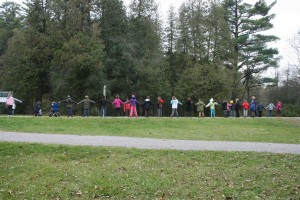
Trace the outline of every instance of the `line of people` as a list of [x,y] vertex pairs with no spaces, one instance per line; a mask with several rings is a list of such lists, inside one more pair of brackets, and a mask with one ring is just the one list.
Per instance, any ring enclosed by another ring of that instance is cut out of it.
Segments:
[[[270,118],[271,116],[272,118],[273,110],[277,109],[277,116],[280,117],[282,106],[281,102],[278,99],[276,106],[271,102],[266,108],[261,103],[256,101],[254,95],[250,103],[246,100],[242,102],[238,99],[229,101],[225,100],[221,102],[216,102],[212,97],[207,105],[201,98],[196,104],[189,98],[183,103],[178,100],[174,95],[170,102],[172,110],[170,117],[179,117],[178,109],[179,105],[185,105],[185,117],[192,117],[193,106],[196,106],[199,117],[205,117],[204,110],[205,112],[205,108],[210,108],[210,117],[212,118],[216,117],[216,108],[219,104],[221,106],[224,117],[240,117],[240,113],[242,110],[242,116],[247,118],[250,111],[250,117],[261,117],[263,110],[268,109]],[[78,103],[72,99],[69,94],[66,99],[62,101],[56,102],[52,102],[51,109],[49,116],[60,116],[59,112],[59,108],[60,104],[66,104],[68,118],[73,116],[73,105],[83,104],[83,116],[87,118],[90,114],[91,104],[99,103],[99,113],[102,118],[107,116],[108,105],[112,104],[114,108],[114,116],[121,116],[123,111],[125,116],[132,117],[138,117],[137,106],[142,106],[145,114],[145,117],[149,117],[155,106],[148,95],[142,104],[137,100],[135,95],[132,95],[130,99],[127,98],[125,101],[122,101],[118,94],[111,103],[104,95],[102,99],[97,101],[91,100],[87,95],[83,100]],[[164,100],[160,97],[158,97],[156,103],[156,117],[163,117],[163,108]],[[41,107],[41,103],[37,101],[34,111],[36,116],[42,116]]]
[[[145,116],[149,118],[151,110],[154,105],[151,101],[149,95],[141,105],[133,94],[129,100],[127,97],[126,101],[122,101],[117,94],[113,102],[109,102],[105,96],[100,100],[96,101],[89,99],[89,96],[85,96],[85,99],[77,103],[77,102],[72,99],[70,95],[68,95],[66,100],[61,101],[57,102],[52,102],[51,105],[49,116],[60,117],[59,109],[60,105],[66,103],[67,113],[67,117],[73,117],[73,106],[76,105],[83,104],[83,116],[87,118],[90,114],[91,104],[99,103],[100,107],[99,112],[101,117],[106,117],[108,108],[108,104],[112,104],[114,107],[115,116],[121,116],[122,106],[125,116],[134,117],[132,116],[138,117],[137,106],[140,105],[145,109]],[[157,101],[157,115],[162,118],[162,106],[164,102],[162,98],[158,96]],[[41,103],[37,101],[34,108],[34,112],[35,116],[42,116],[42,110]]]
[[238,99],[237,98],[235,102],[232,100],[228,102],[227,100],[223,100],[223,102],[219,103],[213,101],[215,100],[211,99],[209,103],[206,107],[210,107],[211,113],[211,117],[215,117],[215,106],[219,104],[221,104],[223,115],[223,117],[240,117],[240,111],[242,111],[242,114],[244,118],[248,117],[248,113],[250,112],[250,116],[253,117],[257,117],[255,116],[262,117],[263,110],[267,109],[268,111],[268,116],[272,118],[273,112],[276,108],[277,112],[277,117],[280,117],[281,114],[282,104],[278,99],[276,105],[276,106],[272,103],[271,103],[265,108],[263,104],[261,102],[257,102],[255,97],[253,96],[252,96],[250,104],[247,100],[243,100],[243,102],[242,102]]

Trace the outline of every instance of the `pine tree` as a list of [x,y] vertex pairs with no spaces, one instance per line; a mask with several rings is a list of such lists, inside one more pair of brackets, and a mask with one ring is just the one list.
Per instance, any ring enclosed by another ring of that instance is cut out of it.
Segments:
[[[254,80],[256,76],[270,67],[276,66],[277,60],[276,56],[278,53],[277,49],[269,48],[266,44],[276,41],[278,38],[274,36],[259,34],[262,32],[271,29],[273,26],[270,21],[276,16],[273,14],[268,14],[276,2],[267,5],[264,0],[257,1],[254,5],[243,3],[243,0],[224,0],[224,9],[226,10],[225,17],[228,23],[234,41],[233,45],[234,53],[227,68],[232,70],[233,77],[232,78],[232,98],[236,98],[238,96],[236,88],[241,84],[241,80],[248,94]],[[242,76],[239,76],[240,72]]]

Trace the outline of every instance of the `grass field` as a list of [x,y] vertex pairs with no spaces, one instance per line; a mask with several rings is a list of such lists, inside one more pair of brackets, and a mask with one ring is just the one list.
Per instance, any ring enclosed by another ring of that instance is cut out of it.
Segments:
[[299,199],[300,179],[300,156],[294,155],[222,152],[195,152],[143,150],[116,148],[88,147],[69,147],[48,145],[0,143],[0,199],[127,199]]
[[173,139],[196,140],[237,141],[264,142],[300,144],[300,120],[284,118],[279,119],[273,118],[249,118],[245,119],[241,118],[237,119],[233,118],[226,119],[222,118],[213,119],[207,118],[203,119],[195,118],[140,118],[136,119],[122,118],[84,118],[80,117],[72,118],[60,117],[62,118],[54,118],[44,117],[40,118],[28,117],[0,117],[0,131],[14,131],[19,132],[42,133],[68,134],[91,135],[127,136],[132,137],[141,137],[154,138]]
[[[300,155],[241,152],[228,152],[153,150],[143,150],[120,148],[96,147],[74,147],[55,145],[21,144],[0,142],[0,199],[62,199],[158,199],[162,200],[171,199],[292,199],[300,199]],[[137,119],[119,118],[62,118],[6,117],[1,116],[0,121],[0,131],[8,131],[42,133],[93,135],[100,135],[197,140],[248,141],[259,142],[300,143],[300,120],[292,119],[270,119],[266,118],[258,119],[225,119],[221,118],[213,119],[181,118],[175,119],[141,118]]]

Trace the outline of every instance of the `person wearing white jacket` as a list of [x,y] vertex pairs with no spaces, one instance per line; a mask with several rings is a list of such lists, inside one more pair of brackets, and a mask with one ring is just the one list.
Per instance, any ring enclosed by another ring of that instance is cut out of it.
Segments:
[[269,113],[268,111],[269,114],[269,117],[272,117],[273,110],[276,108],[274,104],[272,103],[271,103],[265,108],[268,109]]
[[178,109],[178,104],[182,105],[182,103],[181,102],[177,100],[175,96],[173,96],[171,102],[170,102],[172,106],[172,113],[170,117],[175,117],[173,116],[179,117],[177,109]]

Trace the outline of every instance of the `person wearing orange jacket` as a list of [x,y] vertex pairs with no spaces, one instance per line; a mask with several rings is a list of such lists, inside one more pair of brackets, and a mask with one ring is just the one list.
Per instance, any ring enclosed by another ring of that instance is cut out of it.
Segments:
[[248,117],[248,111],[250,106],[247,100],[244,100],[243,105],[242,103],[243,113],[243,117],[246,118]]
[[123,109],[124,113],[124,117],[125,116],[129,117],[131,108],[130,102],[128,98],[127,98],[125,102],[124,103]]

